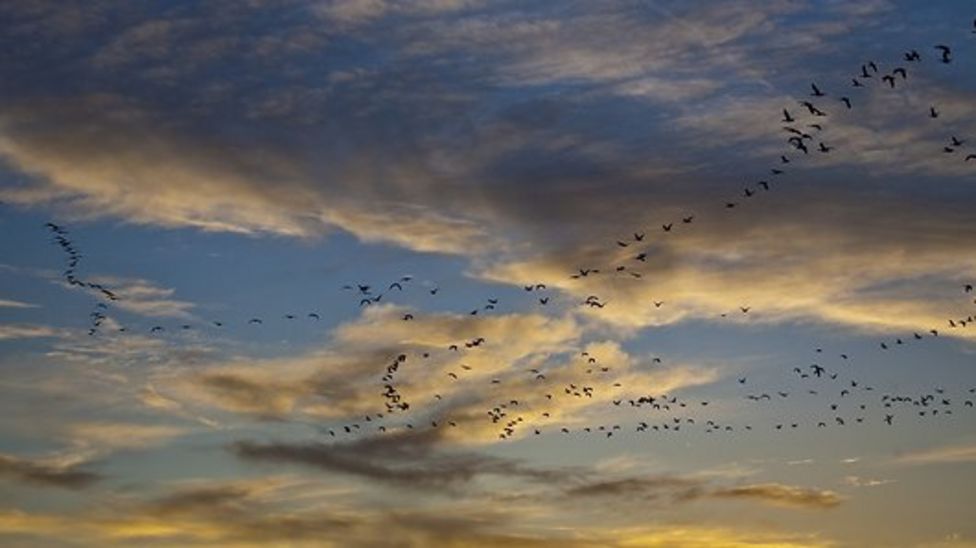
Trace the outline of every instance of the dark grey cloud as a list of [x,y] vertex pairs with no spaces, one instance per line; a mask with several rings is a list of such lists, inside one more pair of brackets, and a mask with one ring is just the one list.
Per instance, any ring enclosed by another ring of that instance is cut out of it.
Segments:
[[750,500],[766,504],[809,509],[829,509],[837,507],[846,499],[834,491],[774,483],[753,484],[730,486],[718,486],[710,481],[695,477],[653,476],[649,477],[632,477],[593,481],[565,490],[565,496],[577,499],[602,498],[624,500],[660,501],[675,503],[689,502],[708,499],[719,500]]
[[707,482],[691,478],[667,476],[657,477],[632,477],[595,481],[577,486],[566,490],[565,495],[572,498],[606,497],[611,498],[655,500],[665,498],[672,500],[688,500],[700,496]]
[[723,499],[752,499],[773,504],[815,509],[828,509],[833,508],[841,504],[845,498],[832,491],[804,488],[773,483],[720,488],[713,491],[707,496]]
[[80,489],[88,487],[102,479],[102,476],[96,473],[84,470],[75,465],[66,466],[21,458],[0,454],[0,478],[6,478],[21,482],[42,486],[72,489]]
[[326,471],[354,476],[384,484],[451,492],[468,487],[474,479],[480,476],[491,476],[540,483],[570,480],[582,472],[572,469],[554,469],[529,466],[518,460],[471,452],[456,451],[438,447],[443,435],[438,430],[428,429],[415,432],[405,431],[343,443],[309,442],[305,443],[240,441],[229,447],[236,456],[250,461],[302,465]]

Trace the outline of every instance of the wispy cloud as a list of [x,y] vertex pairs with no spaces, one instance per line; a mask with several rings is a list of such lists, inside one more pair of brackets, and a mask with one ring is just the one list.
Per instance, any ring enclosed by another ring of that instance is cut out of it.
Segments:
[[37,308],[39,305],[34,304],[20,301],[5,299],[0,299],[0,308]]
[[48,338],[60,336],[61,332],[53,327],[38,325],[14,324],[0,324],[0,340],[18,339],[27,338]]
[[894,462],[898,464],[909,465],[931,465],[965,463],[976,461],[976,445],[972,444],[957,444],[930,448],[906,453],[895,457]]
[[765,483],[732,487],[715,490],[709,496],[725,499],[753,499],[777,505],[817,509],[829,509],[840,505],[845,498],[833,491],[812,489],[772,483]]

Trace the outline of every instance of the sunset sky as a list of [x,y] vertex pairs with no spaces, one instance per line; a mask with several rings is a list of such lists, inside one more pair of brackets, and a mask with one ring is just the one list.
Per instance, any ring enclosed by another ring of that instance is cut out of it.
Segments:
[[970,0],[562,0],[556,1],[420,0],[0,1],[0,538],[1,546],[672,547],[976,547],[976,46],[976,8]]

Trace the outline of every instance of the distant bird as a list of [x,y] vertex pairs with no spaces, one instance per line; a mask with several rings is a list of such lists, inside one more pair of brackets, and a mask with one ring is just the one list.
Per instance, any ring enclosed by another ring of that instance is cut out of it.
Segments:
[[941,51],[941,62],[947,64],[951,62],[951,50],[948,46],[939,44],[933,47]]
[[934,119],[938,118],[939,114],[938,110],[933,106],[931,106],[930,109],[929,113],[930,117]]
[[845,105],[848,109],[852,109],[852,104],[850,99],[847,97],[841,97],[840,99]]
[[785,123],[791,123],[795,121],[795,118],[792,117],[788,110],[784,109],[783,110],[783,116],[784,116],[782,121]]
[[914,61],[916,62],[921,60],[921,55],[914,49],[904,54],[904,59],[910,62]]
[[812,83],[811,86],[812,91],[811,96],[818,97],[822,97],[826,95],[826,94],[821,91],[815,83]]
[[818,116],[825,116],[825,114],[809,101],[801,101],[800,104],[807,108],[811,115]]

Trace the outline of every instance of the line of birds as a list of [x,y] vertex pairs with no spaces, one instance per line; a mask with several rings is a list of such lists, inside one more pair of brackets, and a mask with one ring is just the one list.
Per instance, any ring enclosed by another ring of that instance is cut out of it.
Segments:
[[[110,302],[119,300],[118,295],[103,284],[84,280],[77,273],[83,255],[69,236],[69,231],[64,227],[53,222],[46,222],[45,226],[53,236],[53,241],[66,254],[65,265],[61,273],[64,282],[70,286],[85,289],[94,290],[97,296]],[[104,301],[100,301],[95,304],[94,310],[89,314],[89,324],[88,335],[93,336],[97,335],[101,327],[107,319],[106,312],[110,306]]]

